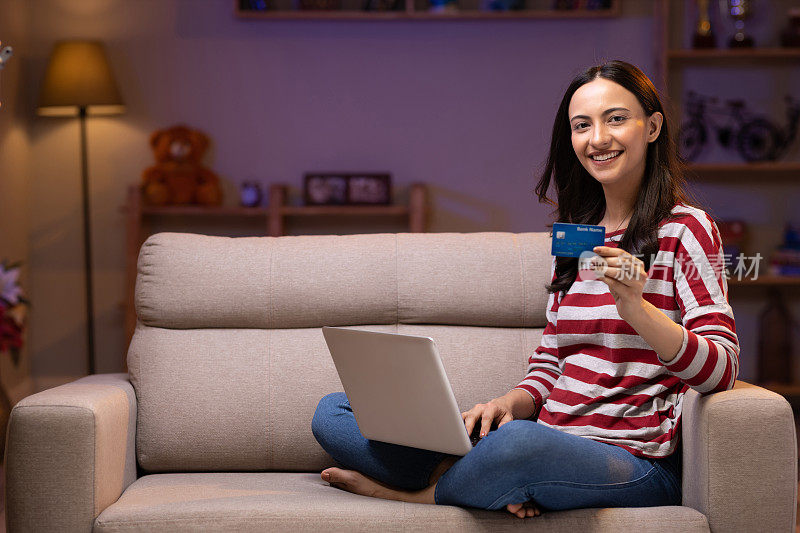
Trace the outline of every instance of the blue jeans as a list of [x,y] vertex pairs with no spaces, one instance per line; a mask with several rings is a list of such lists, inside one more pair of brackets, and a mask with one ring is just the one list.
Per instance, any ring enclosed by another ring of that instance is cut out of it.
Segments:
[[[603,507],[639,507],[681,504],[681,447],[665,459],[653,459],[638,457],[621,447],[570,434],[527,420],[513,420],[490,432],[438,479],[434,495],[435,503],[494,510],[503,509],[506,505],[532,501],[543,511]],[[312,421],[312,432],[322,447],[344,468],[356,470],[389,485],[406,490],[420,490],[428,486],[431,472],[448,454],[366,439],[361,435],[345,392],[336,392],[321,398]]]

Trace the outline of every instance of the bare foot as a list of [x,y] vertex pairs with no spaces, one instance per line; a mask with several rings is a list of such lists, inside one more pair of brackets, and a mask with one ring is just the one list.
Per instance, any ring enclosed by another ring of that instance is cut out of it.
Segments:
[[[432,476],[432,484],[426,488],[419,491],[407,491],[394,488],[366,475],[354,470],[349,470],[332,467],[321,471],[321,478],[332,486],[350,492],[366,496],[415,503],[435,504],[434,496],[436,481],[451,464],[451,460],[445,459],[434,472]],[[532,501],[507,505],[507,510],[519,518],[539,516],[541,512]]]
[[522,503],[518,504],[510,504],[506,506],[507,510],[516,516],[520,518],[539,516],[542,512],[535,505],[532,501]]
[[435,503],[433,496],[435,484],[419,491],[407,491],[393,488],[355,470],[348,470],[332,467],[322,471],[321,478],[335,487],[357,494],[373,497],[415,503]]

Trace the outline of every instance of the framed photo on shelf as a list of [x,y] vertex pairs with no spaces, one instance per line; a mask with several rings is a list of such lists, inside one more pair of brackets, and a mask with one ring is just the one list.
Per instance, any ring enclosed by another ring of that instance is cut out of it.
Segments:
[[303,196],[306,205],[387,205],[391,203],[391,177],[389,173],[305,173],[304,178],[304,185]]
[[341,205],[346,203],[347,199],[347,175],[338,174],[308,173],[304,177],[304,200],[306,205]]
[[354,174],[348,176],[347,203],[351,205],[388,205],[391,201],[391,180],[389,174]]

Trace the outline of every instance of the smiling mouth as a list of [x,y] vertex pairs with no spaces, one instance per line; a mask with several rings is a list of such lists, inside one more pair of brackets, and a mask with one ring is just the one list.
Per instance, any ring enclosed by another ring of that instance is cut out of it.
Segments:
[[623,151],[615,151],[604,154],[592,156],[588,156],[594,161],[599,162],[603,162],[608,161],[614,159],[620,155]]

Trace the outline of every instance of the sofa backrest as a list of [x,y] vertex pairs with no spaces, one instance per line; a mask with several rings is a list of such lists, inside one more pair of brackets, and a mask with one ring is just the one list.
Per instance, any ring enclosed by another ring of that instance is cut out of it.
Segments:
[[550,238],[546,233],[392,234],[228,238],[165,232],[149,236],[139,252],[135,302],[138,321],[128,354],[128,369],[138,399],[137,458],[145,472],[290,470],[314,472],[333,463],[311,434],[310,423],[318,401],[327,393],[343,390],[320,330],[325,324],[430,336],[435,339],[461,411],[505,393],[524,377],[529,353],[538,347],[545,322],[546,284],[551,278]]

